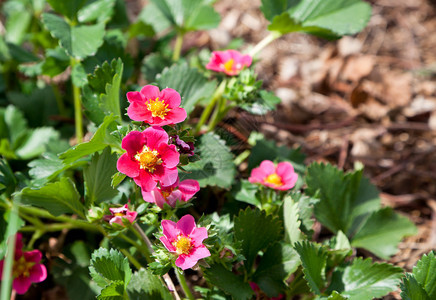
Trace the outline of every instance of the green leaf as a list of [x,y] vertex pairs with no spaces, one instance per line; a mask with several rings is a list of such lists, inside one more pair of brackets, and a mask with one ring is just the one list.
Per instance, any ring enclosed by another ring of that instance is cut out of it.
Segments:
[[254,184],[251,183],[247,180],[241,180],[237,182],[235,187],[233,191],[235,199],[246,203],[260,207],[261,206],[261,202],[260,201],[256,196],[257,190],[258,192],[258,187]]
[[99,23],[108,21],[114,12],[114,8],[116,0],[98,0],[93,2],[92,2],[79,10],[77,16],[79,22],[84,23],[93,21],[97,20]]
[[62,159],[64,164],[69,164],[74,162],[84,156],[92,154],[103,149],[108,146],[114,146],[119,148],[119,145],[115,142],[114,137],[109,134],[114,129],[116,117],[112,116],[106,116],[102,124],[98,128],[94,135],[89,142],[81,143],[74,147],[59,155],[59,158]]
[[47,0],[47,1],[53,9],[54,11],[67,17],[71,20],[75,18],[77,13],[80,9],[86,2],[86,0],[61,0],[63,1],[55,0]]
[[401,284],[400,283],[401,291],[401,298],[404,300],[429,300],[431,299],[428,295],[427,293],[422,286],[417,281],[414,275],[409,273],[406,273]]
[[27,136],[25,139],[16,151],[16,154],[22,159],[29,159],[37,156],[41,154],[46,151],[46,147],[50,140],[54,140],[59,139],[59,133],[50,127],[41,127],[27,132]]
[[9,165],[6,159],[2,158],[0,158],[0,194],[1,194],[5,193],[7,197],[11,197],[10,196],[15,190],[15,188],[17,184],[17,180],[14,175],[12,170]]
[[225,188],[229,188],[233,182],[236,173],[236,169],[233,160],[233,156],[229,149],[225,144],[225,142],[216,135],[212,133],[201,135],[196,144],[196,153],[200,155],[200,160],[187,165],[183,168],[189,173],[183,173],[179,174],[180,180],[187,179],[194,179],[198,181],[201,187],[210,186],[217,186]]
[[[216,87],[216,81],[210,81],[195,68],[190,68],[187,63],[182,63],[184,64],[175,65],[163,71],[161,75],[157,78],[157,82],[160,88],[163,89],[167,87],[172,88],[179,92],[182,98],[181,106],[185,109],[188,115],[192,112],[196,104],[203,99],[210,99]],[[179,75],[183,73],[183,77]]]
[[[275,218],[271,215],[266,215],[265,211],[262,211],[257,208],[253,210],[248,208],[244,211],[240,211],[239,215],[235,218],[234,223],[235,237],[237,241],[242,241],[242,253],[246,259],[244,263],[246,270],[250,270],[259,251],[263,250],[281,238],[282,225],[278,218]],[[262,226],[258,225],[262,224]]]
[[376,188],[366,179],[362,177],[362,170],[358,170],[346,174],[330,164],[325,164],[313,163],[308,168],[308,173],[306,177],[307,188],[306,194],[321,199],[314,206],[315,217],[325,226],[335,233],[340,230],[347,234],[350,237],[365,221],[371,213],[379,209],[380,205],[380,201]]
[[326,276],[325,272],[327,261],[327,253],[325,249],[320,245],[306,241],[301,242],[297,242],[294,247],[300,257],[303,268],[303,271],[310,288],[315,294],[320,295],[322,290],[326,283]]
[[89,25],[71,26],[60,17],[49,13],[43,13],[42,18],[44,24],[50,32],[53,37],[59,39],[60,45],[62,47],[66,50],[69,55],[78,59],[82,59],[88,56],[94,55],[102,44],[105,31],[105,23],[98,23],[94,25]]
[[416,234],[416,228],[412,222],[407,218],[395,213],[392,208],[386,207],[374,213],[367,219],[365,223],[352,239],[351,243],[353,247],[358,247],[366,249],[372,252],[383,259],[387,259],[397,252],[397,246],[398,244],[404,236]]
[[58,47],[54,49],[47,49],[46,51],[45,58],[42,64],[41,68],[42,74],[47,75],[53,77],[65,71],[70,64],[70,60],[64,48]]
[[[89,268],[92,277],[101,287],[105,287],[109,283],[116,281],[121,281],[124,285],[124,290],[129,283],[132,276],[132,272],[129,265],[127,258],[122,255],[118,250],[113,249],[109,250],[105,248],[100,248],[92,253],[91,264]],[[102,284],[106,282],[103,286]]]
[[23,42],[25,38],[30,24],[32,20],[32,15],[31,11],[22,4],[17,1],[14,2],[19,5],[21,9],[13,11],[8,13],[5,29],[5,37],[6,41],[15,44],[19,45]]
[[126,299],[123,297],[124,293],[124,282],[119,280],[117,280],[112,282],[102,289],[100,295],[96,296],[98,300],[121,300]]
[[117,117],[117,122],[121,125],[120,97],[119,99],[121,79],[123,72],[123,64],[120,58],[117,60],[113,59],[110,65],[106,60],[101,66],[97,66],[93,74],[88,76],[89,85],[85,86],[83,91],[85,96],[83,102],[88,116],[95,124],[100,125],[103,121],[104,117],[112,114]]
[[344,286],[344,291],[341,292],[341,295],[348,296],[354,300],[363,300],[377,298],[381,297],[397,289],[403,271],[401,268],[385,263],[375,263],[373,264],[370,258],[364,260],[361,258],[356,258],[351,265],[345,268],[342,279]]
[[253,291],[248,283],[244,281],[243,276],[239,276],[226,269],[220,264],[215,264],[204,270],[204,275],[207,281],[213,285],[216,286],[225,292],[231,295],[235,299],[241,300],[250,299],[253,294]]
[[272,31],[277,31],[284,34],[291,32],[299,31],[329,38],[334,38],[343,35],[359,33],[366,25],[371,15],[371,6],[366,2],[359,0],[318,0],[314,1],[310,0],[262,0],[262,10],[266,18],[273,23],[269,25],[268,29]]
[[300,264],[300,260],[298,255],[292,247],[291,245],[283,243],[277,243],[270,247],[269,247],[262,257],[256,271],[253,276],[253,280],[259,285],[260,289],[270,297],[276,297],[286,289],[285,280],[297,269]]
[[292,197],[287,196],[284,200],[283,208],[285,235],[285,241],[290,242],[292,245],[296,242],[301,240],[302,236],[302,232],[300,230],[301,221],[299,219],[299,212],[298,203],[293,201]]
[[427,255],[424,254],[413,269],[413,274],[417,280],[425,290],[430,298],[431,299],[436,298],[436,260],[435,253],[436,252],[432,251]]
[[112,176],[111,187],[112,185],[112,189],[113,188],[117,187],[126,177],[126,175],[122,173],[118,172]]
[[115,154],[111,154],[110,148],[106,147],[101,155],[97,153],[92,157],[90,166],[84,169],[85,187],[85,197],[88,208],[91,205],[99,203],[106,200],[110,200],[118,194],[117,190],[112,188],[111,183],[111,178],[117,171],[116,165],[117,157]]
[[41,207],[45,209],[55,216],[58,216],[65,213],[75,213],[84,218],[84,209],[83,205],[80,201],[80,196],[73,182],[68,178],[64,177],[59,181],[54,183],[50,183],[39,189],[25,188],[16,196],[20,198],[21,203]]
[[256,98],[254,102],[250,103],[241,103],[240,107],[249,112],[253,114],[259,115],[263,115],[272,110],[275,110],[277,105],[281,103],[281,99],[278,97],[274,95],[274,93],[263,90],[262,89],[259,93],[260,97]]
[[158,276],[154,275],[147,269],[141,269],[134,273],[129,284],[127,289],[130,300],[141,300],[143,299],[148,300],[159,299],[168,300],[172,300],[173,298],[168,289],[162,283]]
[[[153,3],[160,12],[163,17],[173,26],[180,29],[182,31],[190,31],[216,28],[219,24],[220,20],[220,16],[214,9],[208,1],[202,0],[152,0]],[[148,21],[153,25],[153,19]]]
[[13,105],[8,105],[4,111],[4,120],[6,127],[7,125],[9,139],[11,142],[13,148],[18,148],[20,140],[27,135],[26,131],[28,130],[27,126],[27,122],[22,112]]

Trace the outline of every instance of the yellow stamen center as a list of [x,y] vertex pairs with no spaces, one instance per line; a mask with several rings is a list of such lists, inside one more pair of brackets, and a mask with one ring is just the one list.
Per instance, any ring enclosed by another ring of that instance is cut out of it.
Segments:
[[114,216],[118,216],[122,217],[126,215],[123,213],[115,213]]
[[146,146],[144,146],[144,149],[140,152],[139,152],[135,155],[135,159],[140,163],[140,168],[142,169],[146,169],[150,172],[153,173],[158,165],[162,164],[162,160],[158,157],[159,153],[155,150],[151,150]]
[[281,186],[283,185],[283,183],[280,176],[275,173],[271,174],[265,179],[265,183],[274,184],[272,185]]
[[189,253],[193,247],[193,242],[192,244],[191,238],[184,236],[179,235],[177,240],[173,242],[174,247],[176,247],[176,252],[178,255],[185,254],[189,254]]
[[166,103],[162,100],[158,100],[160,99],[158,98],[154,99],[150,99],[147,105],[148,110],[151,112],[153,117],[159,117],[162,119],[164,119],[167,114],[170,110],[168,107],[168,104],[164,104]]
[[165,200],[168,200],[166,199],[170,196],[171,192],[172,191],[162,191],[161,193]]
[[231,59],[229,60],[225,63],[224,64],[224,68],[227,72],[231,72],[233,67],[234,61],[235,60]]
[[24,256],[21,256],[18,260],[14,262],[13,267],[13,271],[12,269],[13,274],[13,278],[22,277],[26,277],[26,278],[30,276],[30,270],[35,264],[35,262],[30,262],[26,261]]

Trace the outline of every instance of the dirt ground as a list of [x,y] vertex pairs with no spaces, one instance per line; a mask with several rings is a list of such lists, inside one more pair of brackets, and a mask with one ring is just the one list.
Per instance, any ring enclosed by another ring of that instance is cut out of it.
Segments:
[[[290,34],[275,41],[260,54],[256,69],[266,88],[273,91],[283,100],[279,110],[265,117],[255,118],[240,112],[234,129],[247,136],[254,126],[246,126],[249,122],[268,137],[291,147],[301,146],[307,156],[307,163],[314,161],[329,161],[346,170],[352,169],[356,161],[365,164],[365,173],[380,190],[383,204],[392,206],[415,222],[419,230],[418,234],[403,241],[398,254],[391,259],[392,263],[410,270],[421,255],[436,248],[436,50],[436,2],[428,0],[379,0],[371,2],[373,13],[367,28],[356,36],[345,37],[338,41],[327,41],[301,34]],[[242,38],[250,48],[267,35],[267,22],[260,11],[260,1],[230,0],[221,0],[214,5],[223,17],[219,28],[203,34],[192,36],[193,41],[187,43],[219,49],[235,38]],[[399,293],[395,293],[389,298],[400,299]]]

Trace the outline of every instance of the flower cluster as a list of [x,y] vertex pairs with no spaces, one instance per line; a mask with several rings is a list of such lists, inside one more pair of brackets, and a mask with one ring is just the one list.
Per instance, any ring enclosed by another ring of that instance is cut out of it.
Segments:
[[146,84],[139,92],[127,92],[127,98],[130,104],[127,110],[128,115],[132,120],[145,122],[152,126],[142,131],[130,131],[122,141],[122,148],[127,151],[117,161],[117,170],[133,179],[137,185],[141,187],[143,197],[145,201],[155,203],[162,208],[164,203],[174,207],[177,201],[188,201],[199,189],[198,182],[192,180],[179,183],[177,166],[180,160],[180,154],[193,155],[193,144],[186,143],[177,136],[169,137],[166,131],[159,126],[172,125],[184,121],[187,116],[186,111],[180,107],[181,98],[178,92],[171,88],[167,88],[160,91],[158,87]]
[[[46,268],[43,264],[39,264],[42,258],[42,253],[38,250],[27,251],[27,252],[22,251],[23,245],[22,240],[22,236],[19,232],[16,236],[16,240],[14,258],[13,266],[12,271],[13,282],[12,287],[18,294],[22,294],[26,293],[32,283],[36,283],[44,281],[47,277],[47,272]],[[4,260],[0,260],[0,278],[4,277],[3,276],[3,270]]]

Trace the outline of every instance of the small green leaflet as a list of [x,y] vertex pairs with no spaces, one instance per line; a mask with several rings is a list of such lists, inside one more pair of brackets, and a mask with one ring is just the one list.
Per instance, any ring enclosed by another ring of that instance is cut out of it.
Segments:
[[141,269],[134,273],[131,279],[127,289],[128,295],[131,300],[138,300],[147,299],[151,300],[155,299],[172,300],[173,298],[166,286],[163,286],[159,276],[154,275],[147,269]]

